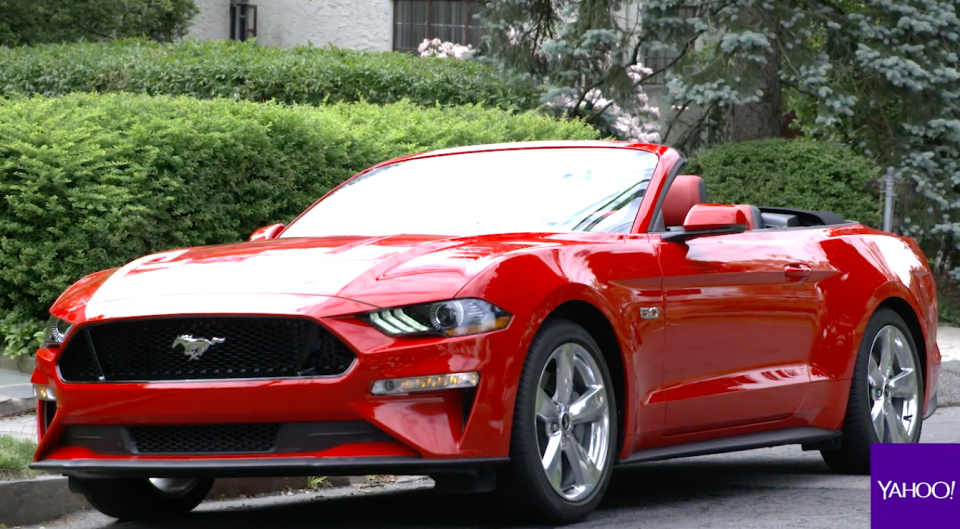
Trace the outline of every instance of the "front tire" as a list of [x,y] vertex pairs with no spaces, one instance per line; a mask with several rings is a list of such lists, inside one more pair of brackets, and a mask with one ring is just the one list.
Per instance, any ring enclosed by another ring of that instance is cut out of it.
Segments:
[[830,468],[839,473],[852,474],[868,474],[870,470],[870,448],[872,443],[919,443],[922,427],[924,383],[918,351],[908,327],[902,318],[891,309],[882,308],[874,314],[867,326],[858,352],[839,449],[822,450],[821,455]]
[[587,331],[572,322],[557,320],[547,322],[537,335],[527,356],[521,377],[516,401],[511,442],[511,463],[499,474],[497,491],[502,499],[512,505],[518,513],[539,521],[562,524],[580,520],[597,507],[610,481],[617,443],[617,413],[611,376],[599,346]]
[[71,488],[82,493],[90,504],[97,510],[105,515],[125,521],[173,517],[183,515],[193,510],[205,499],[215,481],[211,479],[123,479],[117,478],[91,479],[71,478]]

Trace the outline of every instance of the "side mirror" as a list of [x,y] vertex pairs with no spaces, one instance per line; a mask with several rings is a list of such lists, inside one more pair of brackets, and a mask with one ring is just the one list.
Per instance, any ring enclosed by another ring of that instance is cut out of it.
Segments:
[[683,231],[662,233],[662,240],[670,242],[684,242],[693,238],[713,235],[741,233],[747,230],[748,220],[745,214],[741,209],[731,205],[697,204],[692,207],[685,218],[683,225]]
[[276,238],[285,228],[285,224],[274,224],[269,226],[263,227],[257,230],[250,236],[249,241],[268,240]]

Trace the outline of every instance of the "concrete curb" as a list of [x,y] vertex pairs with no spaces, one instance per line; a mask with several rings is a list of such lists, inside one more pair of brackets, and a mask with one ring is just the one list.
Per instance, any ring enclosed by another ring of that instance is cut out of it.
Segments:
[[33,372],[35,368],[35,356],[30,355],[19,356],[15,358],[12,358],[3,354],[2,347],[0,347],[0,369],[5,369],[17,371],[27,374],[29,374]]
[[31,413],[36,411],[36,403],[35,399],[22,399],[0,395],[0,418],[15,416],[27,413]]
[[[0,527],[37,524],[53,520],[64,515],[91,508],[83,496],[69,491],[66,476],[43,476],[34,479],[11,481],[0,481]],[[308,477],[293,478],[227,478],[217,480],[206,501],[245,497],[249,497],[286,491],[304,489],[308,487]],[[328,477],[329,488],[349,486],[351,482],[349,477]]]
[[67,478],[59,476],[45,476],[36,479],[0,482],[0,525],[13,526],[34,524],[54,519],[70,513],[90,507],[83,497],[70,492],[67,485]]

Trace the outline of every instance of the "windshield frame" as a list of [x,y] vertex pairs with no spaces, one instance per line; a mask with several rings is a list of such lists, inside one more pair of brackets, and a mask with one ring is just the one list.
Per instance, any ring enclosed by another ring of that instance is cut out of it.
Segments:
[[[284,227],[275,237],[283,238],[285,232],[338,191],[373,172],[393,165],[435,158],[471,154],[511,151],[594,149],[641,152],[650,154],[656,157],[652,172],[632,225],[628,231],[619,233],[582,231],[559,231],[555,233],[574,233],[619,236],[636,233],[650,222],[644,220],[654,208],[662,200],[663,182],[667,172],[664,168],[665,162],[670,162],[677,157],[683,160],[672,148],[660,145],[601,140],[589,141],[568,140],[560,143],[546,142],[521,142],[459,147],[419,153],[387,160],[367,168],[345,180],[330,190],[305,209]],[[290,238],[311,236],[303,235],[285,237]],[[330,234],[313,237],[338,236]],[[382,234],[386,236],[400,234]]]

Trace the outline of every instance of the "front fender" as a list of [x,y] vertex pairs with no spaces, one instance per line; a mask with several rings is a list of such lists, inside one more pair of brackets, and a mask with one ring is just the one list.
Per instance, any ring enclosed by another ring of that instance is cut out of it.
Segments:
[[[650,432],[658,431],[662,426],[656,407],[663,404],[648,402],[662,381],[663,320],[642,319],[639,314],[641,307],[657,307],[662,311],[661,279],[655,257],[645,260],[623,250],[618,244],[591,247],[560,247],[513,255],[497,263],[477,276],[458,293],[458,297],[478,297],[490,301],[515,315],[515,325],[521,326],[520,338],[503,375],[510,389],[504,394],[506,409],[513,409],[524,362],[530,346],[546,320],[565,304],[574,301],[589,304],[607,319],[617,340],[624,377],[623,435],[628,436],[639,430]],[[623,260],[647,263],[647,268],[622,266]],[[651,404],[646,420],[640,412],[642,403]],[[624,270],[634,276],[625,281],[616,275]],[[625,442],[624,453],[628,453],[633,447]],[[513,420],[505,417],[509,427]]]

